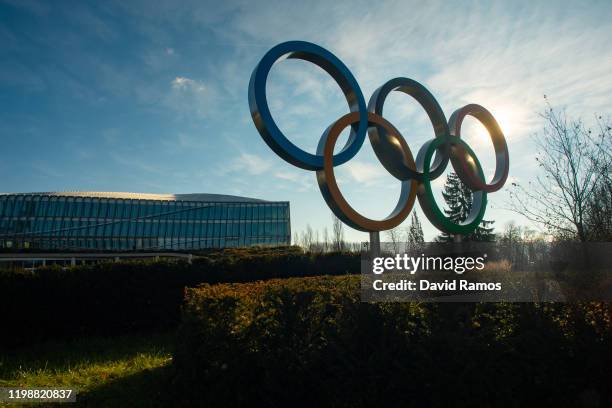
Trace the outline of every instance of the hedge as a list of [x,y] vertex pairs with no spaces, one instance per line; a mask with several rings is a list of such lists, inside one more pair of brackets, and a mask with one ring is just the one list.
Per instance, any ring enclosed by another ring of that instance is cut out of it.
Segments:
[[198,288],[188,289],[173,362],[177,397],[182,405],[214,407],[262,406],[273,407],[302,406],[358,407],[387,406],[529,406],[539,403],[548,406],[611,406],[609,380],[612,366],[610,305],[600,304],[569,305],[551,304],[426,304],[404,303],[368,304],[359,301],[359,276],[273,280],[243,284],[204,285]]
[[33,271],[17,270],[0,270],[0,309],[3,319],[3,329],[0,338],[0,347],[13,347],[46,340],[72,338],[91,334],[102,335],[170,329],[178,326],[185,287],[194,286],[200,283],[241,282],[289,276],[304,276],[320,274],[336,274],[359,273],[359,255],[337,253],[313,255],[303,253],[298,249],[290,247],[277,249],[264,248],[236,249],[209,253],[190,264],[182,261],[161,261],[107,262],[64,269],[57,267],[40,268]]

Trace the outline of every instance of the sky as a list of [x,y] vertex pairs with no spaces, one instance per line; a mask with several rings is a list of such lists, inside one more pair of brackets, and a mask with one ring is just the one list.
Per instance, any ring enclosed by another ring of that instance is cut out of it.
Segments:
[[[543,94],[556,107],[589,123],[595,114],[609,115],[612,99],[612,1],[573,2],[549,1],[478,2],[344,1],[273,2],[261,1],[69,1],[0,0],[0,192],[69,191],[122,191],[152,193],[220,193],[291,202],[292,231],[300,233],[309,225],[320,233],[331,226],[331,213],[321,196],[314,172],[298,169],[276,156],[258,135],[250,116],[247,95],[249,76],[261,57],[275,44],[290,40],[311,41],[331,51],[350,68],[367,101],[374,90],[392,77],[409,77],[426,86],[439,102],[447,117],[466,103],[480,103],[495,115],[506,136],[510,153],[510,182],[525,183],[537,175],[532,135],[542,127]],[[322,70],[304,61],[286,60],[273,66],[266,89],[274,118],[288,138],[303,149],[313,153],[322,132],[349,109],[338,86]],[[383,218],[395,207],[401,184],[383,169],[367,140],[360,151],[349,163],[335,169],[341,190],[352,206],[370,218]],[[395,92],[385,102],[385,117],[399,129],[415,156],[421,146],[434,135],[423,109],[408,96]],[[467,118],[461,133],[475,151],[490,179],[495,166],[492,142],[476,120]],[[485,219],[494,220],[498,232],[509,220],[525,226],[529,221],[508,210],[508,187],[490,195]],[[424,217],[417,202],[416,207],[428,240],[438,233]],[[346,238],[353,241],[366,240],[366,234],[346,227]],[[439,200],[445,176],[434,181]]]

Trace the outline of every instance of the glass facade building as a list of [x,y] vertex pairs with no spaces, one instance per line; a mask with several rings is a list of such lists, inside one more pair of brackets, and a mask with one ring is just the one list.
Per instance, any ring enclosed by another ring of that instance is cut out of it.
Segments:
[[259,245],[288,245],[291,239],[289,202],[273,202],[225,195],[203,194],[164,195],[125,193],[80,193],[50,193],[0,194],[0,248],[55,250],[104,250],[121,251],[144,250],[184,250]]

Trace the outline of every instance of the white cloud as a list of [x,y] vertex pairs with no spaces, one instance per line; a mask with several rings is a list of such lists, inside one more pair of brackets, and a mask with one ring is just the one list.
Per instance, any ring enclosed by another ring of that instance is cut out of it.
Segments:
[[301,192],[307,191],[312,189],[316,184],[316,180],[313,172],[296,169],[297,170],[283,171],[278,171],[274,173],[274,177],[279,180],[288,182],[286,186],[280,186],[287,188],[285,189]]
[[175,135],[162,138],[161,143],[168,149],[180,153],[184,153],[185,151],[200,152],[207,148],[209,144],[205,137],[205,133],[199,134],[190,134],[178,131]]
[[202,82],[185,77],[177,76],[171,83],[173,89],[180,90],[189,90],[197,92],[205,92],[206,88]]
[[385,177],[386,172],[381,164],[375,164],[367,162],[354,160],[349,162],[344,166],[353,181],[362,184],[369,185],[374,183]]
[[232,162],[228,167],[231,172],[242,172],[253,175],[259,175],[269,170],[271,166],[270,161],[258,155],[242,152],[239,157],[235,158]]
[[207,118],[211,117],[214,111],[214,106],[215,100],[218,94],[213,87],[199,80],[181,76],[177,76],[171,82],[171,88],[170,92],[165,99],[165,105],[170,108],[176,111],[183,117],[201,118]]

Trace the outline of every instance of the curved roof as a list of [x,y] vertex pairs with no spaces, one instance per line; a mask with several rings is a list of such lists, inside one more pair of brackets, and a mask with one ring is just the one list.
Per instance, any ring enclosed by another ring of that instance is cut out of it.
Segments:
[[105,198],[114,199],[130,199],[151,200],[174,201],[188,201],[211,202],[267,202],[265,200],[229,195],[200,193],[178,194],[153,194],[141,193],[119,192],[86,192],[77,191],[73,192],[45,192],[23,193],[2,193],[1,195],[45,195],[50,196],[73,197]]

